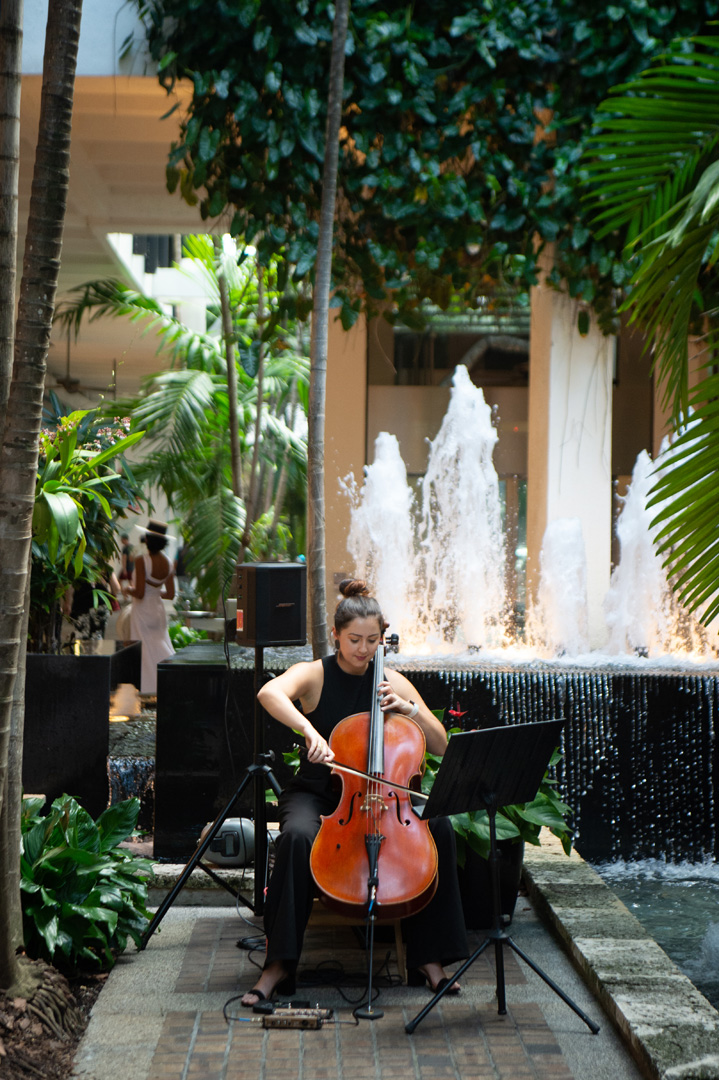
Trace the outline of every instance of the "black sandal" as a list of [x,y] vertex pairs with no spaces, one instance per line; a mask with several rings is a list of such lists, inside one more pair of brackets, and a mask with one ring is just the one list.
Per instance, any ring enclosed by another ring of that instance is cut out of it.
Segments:
[[255,1005],[260,1003],[260,1002],[268,1000],[265,994],[261,990],[254,988],[244,993],[253,995],[258,999],[257,1002],[247,1003],[243,1000],[245,994],[242,995],[240,1001],[241,1006],[247,1008],[254,1008]]
[[[418,987],[427,986],[433,995],[437,994],[447,986],[452,984],[455,981],[453,976],[441,978],[435,986],[432,985],[427,974],[418,968],[408,969],[407,976],[407,986]],[[457,987],[446,990],[446,995],[457,996],[461,991],[461,987]]]
[[296,983],[294,975],[289,975],[278,981],[268,997],[259,988],[254,988],[244,993],[253,995],[259,999],[251,1004],[241,1001],[241,1006],[248,1008],[254,1008],[257,1004],[271,1000],[277,995],[284,997],[288,997],[296,994]]

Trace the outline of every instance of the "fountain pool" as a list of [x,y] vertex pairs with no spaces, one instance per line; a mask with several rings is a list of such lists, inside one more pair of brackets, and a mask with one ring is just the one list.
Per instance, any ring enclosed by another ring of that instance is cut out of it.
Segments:
[[715,1007],[719,1009],[719,866],[714,862],[693,863],[681,862],[669,864],[661,860],[644,860],[635,862],[596,863],[595,868],[668,955]]

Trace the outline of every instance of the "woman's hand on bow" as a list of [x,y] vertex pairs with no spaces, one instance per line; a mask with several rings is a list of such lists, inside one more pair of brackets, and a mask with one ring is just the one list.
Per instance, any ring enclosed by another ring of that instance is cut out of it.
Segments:
[[329,763],[334,759],[335,755],[329,746],[327,742],[313,727],[309,726],[304,735],[307,752],[307,758],[309,762],[316,763]]

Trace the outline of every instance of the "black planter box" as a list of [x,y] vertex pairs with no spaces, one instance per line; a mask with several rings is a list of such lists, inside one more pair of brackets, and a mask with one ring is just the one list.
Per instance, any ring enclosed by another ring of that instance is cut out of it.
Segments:
[[122,682],[139,684],[142,645],[138,642],[110,654],[74,655],[28,654],[25,697],[25,719],[23,765],[23,785],[25,792],[46,795],[48,807],[55,798],[65,793],[73,796],[95,818],[109,805],[109,787],[107,767],[110,693]]

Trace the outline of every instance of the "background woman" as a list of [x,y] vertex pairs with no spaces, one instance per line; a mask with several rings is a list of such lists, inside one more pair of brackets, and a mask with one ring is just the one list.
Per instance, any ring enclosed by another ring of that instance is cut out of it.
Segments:
[[153,694],[157,693],[157,663],[174,654],[167,627],[167,618],[162,600],[174,598],[175,592],[173,568],[163,550],[167,543],[167,525],[161,522],[150,521],[142,539],[149,553],[135,559],[133,585],[124,587],[123,592],[133,598],[130,616],[130,638],[142,641],[141,694]]
[[[314,896],[314,886],[309,867],[310,850],[320,825],[320,815],[332,814],[339,801],[327,763],[335,757],[327,742],[336,724],[350,714],[370,711],[374,678],[373,659],[386,623],[376,600],[369,596],[364,581],[344,581],[339,588],[344,598],[337,607],[332,631],[336,653],[321,660],[296,664],[261,688],[258,697],[264,709],[278,721],[300,733],[306,742],[306,760],[279,800],[280,832],[274,870],[268,886],[265,913],[267,951],[264,969],[254,988],[243,996],[242,1004],[249,1007],[274,993],[294,993],[294,977]],[[454,835],[449,819],[436,819],[429,824],[438,850],[438,889],[427,907],[404,921],[408,962],[415,984],[425,981],[435,990],[446,977],[443,965],[467,957],[468,949],[457,880]],[[423,731],[429,752],[442,756],[448,740],[444,729],[409,681],[397,671],[386,670],[386,681],[379,684],[382,710],[401,713],[413,719]],[[299,700],[302,712],[294,705]]]

